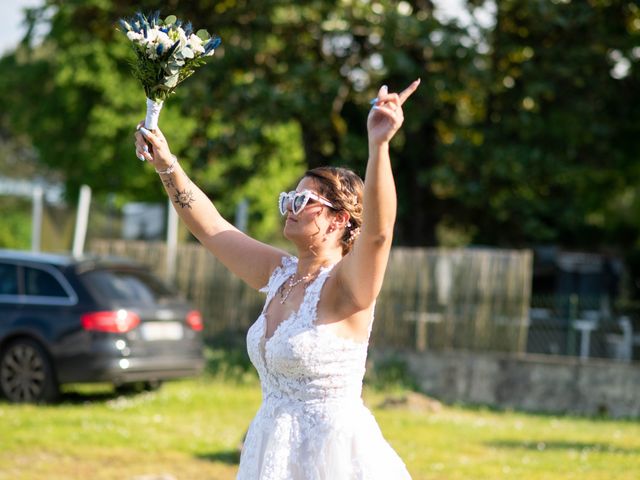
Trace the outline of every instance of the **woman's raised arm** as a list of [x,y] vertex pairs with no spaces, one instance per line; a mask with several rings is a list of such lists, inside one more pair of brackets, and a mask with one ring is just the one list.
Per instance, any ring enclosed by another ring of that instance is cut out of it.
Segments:
[[[176,211],[193,235],[231,271],[253,288],[261,288],[267,284],[270,274],[280,263],[282,257],[289,255],[283,251],[253,239],[239,230],[221,216],[211,201],[189,178],[181,167],[175,156],[171,154],[167,141],[160,130],[148,131],[141,124],[136,134],[136,154],[153,164]],[[152,147],[150,152],[147,144]]]
[[365,175],[363,199],[363,215],[361,232],[355,241],[352,251],[344,257],[336,272],[337,280],[353,304],[355,310],[360,310],[370,307],[377,297],[381,288],[391,246],[396,213],[396,193],[389,155],[389,143],[404,121],[402,105],[419,86],[419,78],[399,94],[388,92],[386,85],[380,89],[375,103],[368,116],[367,122],[369,149],[369,156]]

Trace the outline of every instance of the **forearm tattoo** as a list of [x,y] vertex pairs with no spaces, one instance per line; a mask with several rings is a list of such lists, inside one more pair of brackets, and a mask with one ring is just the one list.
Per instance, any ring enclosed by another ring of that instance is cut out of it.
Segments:
[[[161,179],[169,194],[173,196],[173,203],[174,203],[184,209],[185,208],[192,209],[192,205],[195,201],[195,193],[189,188],[192,184],[191,180],[187,178],[188,182],[187,186],[182,190],[179,189],[176,184],[173,177],[175,173],[174,172],[164,175],[163,175]],[[169,191],[173,189],[173,192]]]
[[182,208],[187,208],[192,209],[191,204],[195,202],[195,197],[192,191],[185,188],[186,189],[182,190],[176,189],[176,193],[174,195],[174,202]]
[[167,178],[163,178],[162,181],[166,188],[176,188],[175,184],[171,175],[168,175]]

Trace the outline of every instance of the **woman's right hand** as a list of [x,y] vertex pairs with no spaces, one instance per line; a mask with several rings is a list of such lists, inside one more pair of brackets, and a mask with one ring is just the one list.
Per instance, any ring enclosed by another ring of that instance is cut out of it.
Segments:
[[159,128],[153,131],[147,130],[144,126],[144,120],[137,125],[135,136],[135,140],[136,154],[139,159],[148,161],[153,164],[156,170],[165,170],[173,161],[173,157],[165,137]]

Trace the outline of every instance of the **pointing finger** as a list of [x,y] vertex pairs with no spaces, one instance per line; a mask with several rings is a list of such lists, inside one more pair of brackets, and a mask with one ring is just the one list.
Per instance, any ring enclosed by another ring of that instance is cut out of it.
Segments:
[[400,102],[401,105],[413,94],[420,84],[421,80],[419,77],[418,79],[413,82],[404,90],[399,94]]

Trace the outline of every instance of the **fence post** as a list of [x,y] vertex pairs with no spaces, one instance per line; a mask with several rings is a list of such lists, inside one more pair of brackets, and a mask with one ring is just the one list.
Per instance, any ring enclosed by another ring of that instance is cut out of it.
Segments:
[[166,279],[168,283],[173,283],[175,279],[178,236],[178,227],[179,221],[177,213],[174,208],[170,198],[168,204],[167,233],[167,238],[166,242],[167,246],[166,251]]
[[43,210],[43,188],[40,186],[35,186],[33,190],[32,212],[31,251],[35,252],[39,252],[41,248],[41,234]]
[[89,212],[91,200],[91,188],[86,185],[81,185],[78,207],[72,250],[73,256],[77,257],[83,254],[87,230]]
[[577,294],[571,294],[569,297],[569,312],[567,339],[567,355],[575,355],[575,336],[574,321],[578,318],[579,298]]

